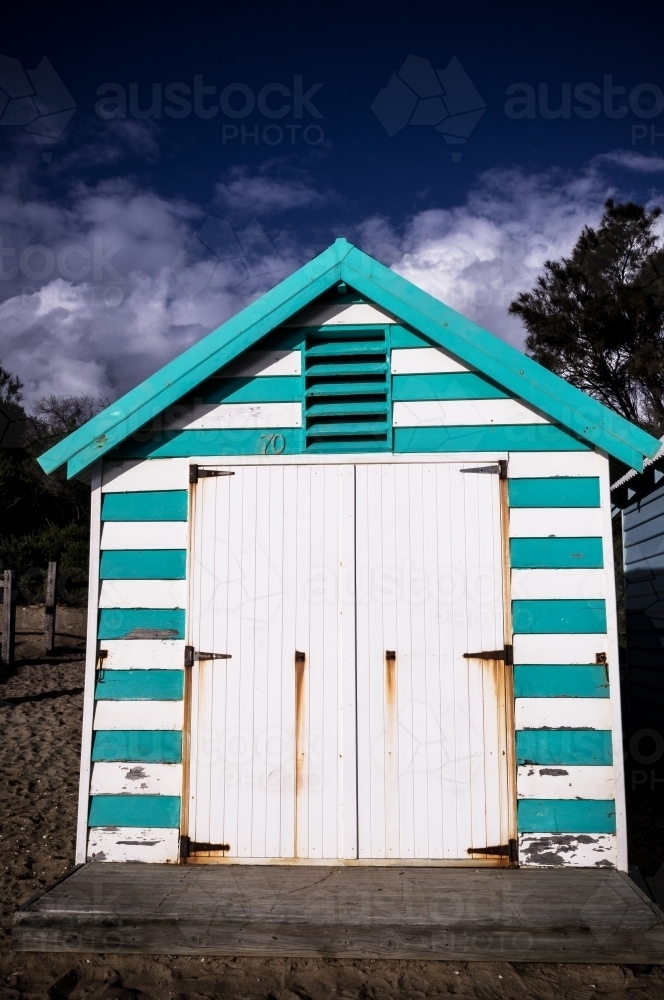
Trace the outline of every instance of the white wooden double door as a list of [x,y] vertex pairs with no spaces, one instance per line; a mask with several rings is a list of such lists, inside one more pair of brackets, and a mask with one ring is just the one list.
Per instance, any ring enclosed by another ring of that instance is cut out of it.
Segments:
[[463,658],[464,653],[504,647],[499,491],[497,475],[461,473],[462,465],[446,463],[225,466],[234,474],[201,479],[195,488],[189,641],[197,651],[229,653],[232,659],[197,660],[192,670],[187,834],[205,855],[242,859],[469,859],[469,849],[506,844],[508,819],[504,676],[501,663]]

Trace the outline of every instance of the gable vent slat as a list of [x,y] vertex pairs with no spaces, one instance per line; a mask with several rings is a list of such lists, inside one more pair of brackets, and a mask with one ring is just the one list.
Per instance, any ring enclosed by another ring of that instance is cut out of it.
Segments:
[[336,445],[341,450],[389,450],[391,446],[391,407],[389,381],[389,351],[385,329],[345,329],[342,336],[337,329],[331,336],[326,328],[307,331],[304,355],[305,400],[304,413],[307,450],[334,449]]

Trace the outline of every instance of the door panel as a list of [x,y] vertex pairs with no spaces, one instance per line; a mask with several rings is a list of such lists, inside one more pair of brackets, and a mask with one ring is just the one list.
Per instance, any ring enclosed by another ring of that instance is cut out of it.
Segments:
[[195,487],[194,506],[190,641],[197,650],[231,653],[232,660],[198,660],[192,670],[192,696],[189,810],[189,838],[197,843],[228,844],[223,856],[251,858],[279,857],[328,858],[356,856],[353,522],[354,470],[352,466],[236,467],[233,476],[202,478]]
[[462,474],[460,465],[432,464],[356,466],[356,532],[359,858],[469,859],[468,849],[507,844],[506,750],[504,724],[504,665],[499,661],[464,660],[462,653],[503,648],[503,625],[500,513],[497,475]]
[[504,642],[499,489],[497,475],[462,474],[460,464],[415,463],[388,465],[238,466],[232,476],[201,478],[193,490],[190,640],[196,650],[231,653],[232,660],[197,660],[191,674],[189,837],[199,843],[229,846],[209,853],[235,858],[469,860],[468,849],[507,844],[508,818],[504,664],[463,658],[463,653],[502,648]]

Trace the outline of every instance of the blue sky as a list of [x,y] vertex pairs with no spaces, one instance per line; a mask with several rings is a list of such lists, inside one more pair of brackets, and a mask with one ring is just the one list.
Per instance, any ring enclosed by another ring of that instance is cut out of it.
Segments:
[[664,73],[661,4],[647,3],[619,16],[604,4],[512,5],[354,4],[216,8],[203,11],[116,4],[92,15],[89,8],[33,12],[16,4],[4,24],[1,53],[0,182],[0,360],[24,379],[30,399],[51,391],[119,395],[341,235],[519,347],[524,333],[506,308],[517,293],[532,286],[545,259],[567,253],[584,224],[597,222],[606,196],[658,204],[664,178]]

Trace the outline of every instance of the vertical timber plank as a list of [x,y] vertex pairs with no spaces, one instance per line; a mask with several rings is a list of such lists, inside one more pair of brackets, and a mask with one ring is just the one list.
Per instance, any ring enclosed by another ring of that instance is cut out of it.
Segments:
[[[617,868],[621,871],[628,871],[626,806],[624,780],[624,756],[622,742],[622,723],[616,598],[615,585],[609,463],[607,454],[599,452],[600,477],[600,499],[603,527],[603,548],[604,566],[606,577],[607,645],[612,723],[613,757],[615,782],[616,829],[618,846]],[[598,652],[603,648],[598,643]]]
[[10,569],[3,572],[2,593],[3,598],[2,611],[2,644],[0,652],[0,661],[2,665],[8,667],[13,664],[15,647],[15,603],[13,599],[13,573]]
[[54,648],[55,638],[56,596],[57,572],[57,562],[51,561],[48,564],[46,583],[45,600],[44,641],[44,652],[48,654],[52,653]]
[[99,587],[100,542],[101,536],[102,464],[99,460],[92,469],[91,490],[91,517],[87,629],[83,715],[77,827],[76,856],[76,863],[80,864],[86,862],[87,850],[87,831],[94,707],[94,691],[95,687],[98,643],[97,634]]

